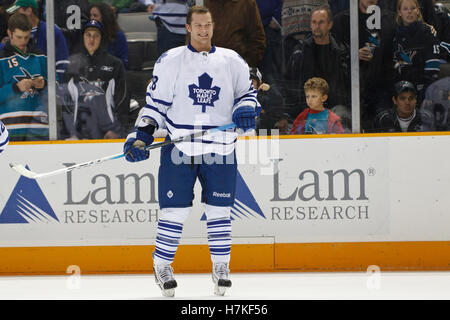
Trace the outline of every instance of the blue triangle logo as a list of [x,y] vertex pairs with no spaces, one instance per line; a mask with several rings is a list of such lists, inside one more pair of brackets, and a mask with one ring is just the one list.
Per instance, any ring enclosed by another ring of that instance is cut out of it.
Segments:
[[60,222],[35,179],[31,179],[21,176],[18,181],[3,210],[0,214],[0,224],[12,224],[25,223],[46,222],[44,223],[53,222]]
[[[236,189],[235,203],[231,208],[231,220],[246,218],[256,218],[261,217],[265,219],[266,218],[242,176],[238,170],[237,174]],[[200,220],[206,220],[206,216],[205,212]]]

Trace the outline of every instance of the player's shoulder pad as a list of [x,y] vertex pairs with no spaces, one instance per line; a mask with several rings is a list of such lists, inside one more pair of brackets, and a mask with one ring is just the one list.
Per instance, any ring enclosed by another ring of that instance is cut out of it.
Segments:
[[182,55],[186,47],[187,46],[179,46],[181,47],[176,47],[168,50],[160,55],[156,62],[155,63],[155,67],[159,64],[164,64],[172,62]]
[[235,51],[231,49],[220,47],[216,47],[217,52],[226,58],[232,61],[234,61],[247,65],[247,63],[243,57],[241,56]]

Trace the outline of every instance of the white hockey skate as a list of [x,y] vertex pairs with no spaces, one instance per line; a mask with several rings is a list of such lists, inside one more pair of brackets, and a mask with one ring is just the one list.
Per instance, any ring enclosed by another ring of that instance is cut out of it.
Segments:
[[231,280],[229,280],[229,271],[228,264],[224,263],[214,263],[212,273],[212,280],[215,286],[214,291],[215,295],[223,296],[228,288],[230,288],[232,284]]
[[177,287],[177,283],[173,276],[173,269],[170,264],[165,264],[157,265],[153,264],[153,269],[155,277],[155,283],[159,286],[161,290],[163,295],[167,297],[174,297],[175,293],[175,288]]

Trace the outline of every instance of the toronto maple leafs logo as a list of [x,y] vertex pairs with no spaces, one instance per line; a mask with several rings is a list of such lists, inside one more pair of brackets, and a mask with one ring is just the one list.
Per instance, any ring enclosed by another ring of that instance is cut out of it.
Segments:
[[[32,80],[40,76],[40,74],[31,75],[25,68],[21,67],[20,68],[21,72],[22,70],[23,75],[14,75],[13,78],[18,82],[22,81],[20,80],[28,79]],[[33,97],[36,91],[34,87],[27,91],[23,92],[23,93],[21,96],[21,98],[26,98],[29,96]]]
[[193,84],[189,85],[189,98],[193,99],[194,103],[192,104],[202,106],[202,113],[206,112],[206,106],[214,107],[214,102],[219,99],[220,88],[216,86],[212,87],[213,78],[210,77],[207,73],[203,73],[202,75],[198,77],[198,81],[199,85]]

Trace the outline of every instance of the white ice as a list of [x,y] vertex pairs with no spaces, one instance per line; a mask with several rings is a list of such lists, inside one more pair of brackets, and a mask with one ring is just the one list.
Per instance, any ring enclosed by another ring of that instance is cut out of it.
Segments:
[[320,300],[324,299],[333,300],[375,300],[382,299],[393,300],[402,299],[411,300],[422,299],[445,300],[450,299],[450,272],[386,272],[376,273],[354,272],[324,273],[231,273],[233,284],[224,297],[218,297],[213,294],[213,286],[210,274],[175,274],[178,285],[174,298],[164,298],[155,284],[153,274],[125,275],[77,275],[73,274],[65,276],[0,276],[0,300],[33,300],[37,299],[46,300],[119,300],[166,299],[199,300],[224,299],[243,300],[261,300],[265,299],[284,300]]

